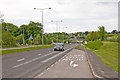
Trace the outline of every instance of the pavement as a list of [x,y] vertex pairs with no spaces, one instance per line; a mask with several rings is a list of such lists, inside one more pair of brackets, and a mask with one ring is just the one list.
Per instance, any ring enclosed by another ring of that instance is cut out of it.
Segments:
[[44,71],[35,77],[36,78],[93,78],[93,76],[90,69],[89,65],[86,58],[86,53],[84,51],[76,50],[78,49],[74,49],[71,51],[66,55],[54,64],[52,65]]
[[2,77],[5,78],[31,78],[35,77],[38,73],[40,73],[45,70],[51,65],[57,61],[61,58],[76,46],[76,44],[74,45],[65,45],[65,51],[53,51],[53,48],[40,49],[36,50],[27,51],[16,53],[9,54],[5,55],[2,55]]
[[80,50],[84,51],[86,53],[88,60],[88,64],[89,62],[90,67],[95,78],[103,78],[105,80],[118,80],[118,74],[119,76],[118,72],[115,71],[102,62],[91,50],[86,50],[81,47],[83,46],[80,46],[79,49]]

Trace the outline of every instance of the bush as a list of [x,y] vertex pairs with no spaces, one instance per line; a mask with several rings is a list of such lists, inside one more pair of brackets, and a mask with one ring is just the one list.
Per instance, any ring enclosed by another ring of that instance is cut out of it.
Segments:
[[93,31],[89,33],[86,37],[87,41],[94,41],[98,40],[98,33]]
[[96,50],[100,48],[101,46],[102,45],[103,45],[102,41],[89,41],[86,46],[91,49],[94,50]]
[[9,32],[3,32],[2,35],[2,46],[3,48],[10,47],[17,47],[16,40],[16,38],[12,36]]
[[118,42],[120,39],[119,40],[120,35],[115,35],[106,40],[109,41],[114,42]]
[[19,44],[23,44],[23,34],[22,34],[18,36],[17,35],[17,40],[19,40]]

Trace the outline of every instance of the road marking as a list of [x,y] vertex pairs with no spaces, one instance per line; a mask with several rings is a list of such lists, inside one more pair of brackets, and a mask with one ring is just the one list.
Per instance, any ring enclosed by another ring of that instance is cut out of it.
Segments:
[[[14,68],[16,68],[22,66],[26,64],[28,64],[39,59],[47,56],[53,54],[57,53],[56,52],[53,52],[49,53],[45,55],[41,56],[37,58],[35,58],[29,61],[25,62],[21,64],[19,64],[15,66],[11,67]],[[71,48],[70,48],[66,50],[63,52],[61,52],[58,54],[43,61],[41,62],[43,63],[48,62],[48,61],[53,59],[58,56],[64,53],[73,48],[75,48],[73,47]]]
[[70,66],[73,66],[71,65],[75,62],[74,61],[70,61]]
[[39,59],[47,56],[55,53],[56,52],[52,52],[52,53],[47,54],[33,59],[29,61],[25,62],[21,64],[19,64],[15,66],[14,66],[11,68],[16,68],[26,64],[28,64]]
[[40,75],[37,76],[41,76],[45,73],[41,73]]
[[73,64],[73,67],[77,67],[79,65],[77,64]]
[[42,63],[45,63],[51,60],[64,53],[73,48],[74,47],[70,48],[63,52],[60,52],[60,53],[53,56],[47,59],[42,61]]
[[83,59],[83,54],[82,56],[82,61]]
[[47,68],[48,71],[50,68]]
[[20,58],[22,59],[16,60],[19,62],[25,60],[25,58]]
[[71,67],[77,67],[78,65],[79,64],[75,64],[74,61],[71,61],[70,64]]
[[69,59],[63,59],[63,61],[67,61]]
[[38,54],[39,56],[43,54]]

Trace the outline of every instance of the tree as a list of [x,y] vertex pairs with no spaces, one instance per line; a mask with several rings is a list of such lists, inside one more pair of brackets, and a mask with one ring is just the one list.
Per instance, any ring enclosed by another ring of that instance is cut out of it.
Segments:
[[7,32],[3,31],[2,34],[2,47],[13,47],[17,46],[16,42],[16,38],[9,33],[11,32],[5,31]]
[[117,30],[114,30],[110,33],[114,34],[117,34]]
[[2,31],[7,31],[6,24],[4,21],[2,24]]
[[89,32],[87,31],[85,31],[85,35],[87,36]]
[[89,33],[86,37],[87,41],[94,41],[98,40],[98,33],[93,31]]
[[23,34],[22,34],[18,36],[17,35],[17,40],[19,40],[19,44],[23,44]]
[[[36,22],[38,23],[31,21],[30,22],[28,25],[24,25],[24,24],[20,26],[20,29],[19,34],[23,34],[23,29],[24,31],[24,39],[26,40],[27,44],[29,40],[28,40],[31,34],[32,34],[32,35],[35,40],[32,41],[37,44],[37,43],[33,41],[37,40],[37,36],[40,35],[38,36],[42,36],[42,30],[41,23]],[[39,43],[40,43],[40,42],[39,41]]]
[[40,34],[39,34],[33,39],[33,43],[40,44],[42,44],[42,39]]
[[98,34],[99,32],[100,39],[103,41],[105,37],[106,31],[105,32],[105,27],[103,26],[101,27],[100,25],[99,29]]
[[7,31],[11,33],[14,37],[18,36],[18,34],[19,28],[15,25],[11,23],[2,23],[2,27],[3,29],[1,30],[6,31]]

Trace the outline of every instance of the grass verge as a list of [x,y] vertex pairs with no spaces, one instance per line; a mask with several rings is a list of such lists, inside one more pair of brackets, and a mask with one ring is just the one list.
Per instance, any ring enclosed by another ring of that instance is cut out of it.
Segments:
[[79,45],[74,48],[77,49],[82,45]]
[[[103,44],[100,48],[96,50],[90,49],[91,50],[96,54],[94,55],[96,55],[107,65],[114,70],[120,73],[120,71],[118,69],[118,42],[103,42]],[[120,44],[119,43],[119,45],[120,45]],[[120,65],[119,66],[120,68]]]
[[52,45],[48,45],[50,46],[44,46],[36,47],[32,47],[19,49],[6,50],[2,50],[2,54],[0,54],[1,55],[3,55],[13,53],[21,52],[33,50],[42,49],[46,48],[55,47]]

